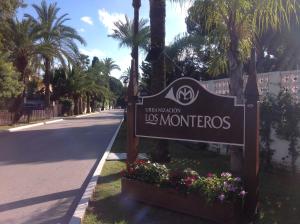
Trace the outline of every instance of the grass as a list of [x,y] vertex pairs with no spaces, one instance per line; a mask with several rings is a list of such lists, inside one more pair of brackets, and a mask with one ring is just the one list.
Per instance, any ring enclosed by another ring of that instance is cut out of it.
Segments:
[[[95,192],[92,198],[83,223],[86,224],[133,224],[137,223],[150,224],[179,224],[183,223],[194,224],[208,224],[209,222],[193,217],[159,208],[145,205],[145,204],[127,200],[120,195],[120,171],[125,168],[125,163],[120,161],[107,161],[104,167],[98,182]],[[279,172],[275,171],[271,172],[261,172],[260,201],[260,214],[255,224],[295,224],[300,223],[300,193],[299,189],[300,183],[300,178],[297,176],[293,176],[287,173]],[[184,144],[174,141],[170,141],[170,148],[172,160],[168,166],[175,168],[184,168],[189,167],[196,170],[203,175],[209,172],[221,172],[229,169],[229,157],[217,155],[216,153],[200,150],[198,144]],[[124,152],[126,139],[126,131],[123,124],[112,148],[113,152]],[[148,139],[141,139],[140,148],[140,152],[149,152],[156,142]]]
[[120,172],[125,166],[125,162],[107,161],[104,167],[95,192],[91,201],[90,200],[90,205],[84,220],[84,224],[117,224],[124,223],[128,224],[139,223],[153,223],[166,224],[170,223],[177,224],[185,223],[194,224],[206,224],[201,220],[196,218],[165,210],[128,200],[120,195],[120,189],[121,185],[120,180]]

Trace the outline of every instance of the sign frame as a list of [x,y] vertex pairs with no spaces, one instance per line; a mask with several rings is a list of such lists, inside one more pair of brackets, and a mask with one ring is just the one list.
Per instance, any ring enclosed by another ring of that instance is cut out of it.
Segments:
[[[193,78],[187,77],[181,77],[183,78],[176,79],[165,88],[156,94],[148,96],[141,97],[139,98],[139,102],[135,103],[135,136],[140,137],[147,138],[172,140],[194,142],[199,142],[215,144],[232,145],[239,146],[244,148],[245,144],[245,137],[246,129],[245,131],[246,123],[245,125],[246,119],[246,111],[245,104],[238,104],[235,96],[230,96],[220,95],[212,92],[205,88],[202,84],[202,83],[197,80]],[[243,132],[243,137],[242,144],[238,143],[227,142],[215,141],[206,140],[192,139],[187,139],[178,137],[178,138],[165,137],[150,135],[137,134],[137,123],[138,123],[137,119],[138,107],[144,105],[144,100],[145,100],[157,97],[163,94],[169,90],[176,82],[180,82],[183,80],[188,80],[194,82],[195,82],[200,86],[197,88],[202,88],[202,90],[213,96],[224,99],[229,99],[233,101],[233,107],[236,108],[241,108],[243,111],[243,122],[242,126]]]

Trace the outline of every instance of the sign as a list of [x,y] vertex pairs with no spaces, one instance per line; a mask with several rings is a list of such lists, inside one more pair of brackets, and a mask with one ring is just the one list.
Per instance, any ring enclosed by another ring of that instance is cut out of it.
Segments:
[[218,95],[212,93],[207,90],[195,79],[185,77],[176,80],[158,94],[150,96],[142,97],[136,105],[136,136],[143,137],[190,141],[204,142],[226,144],[243,146],[245,141],[244,135],[245,119],[245,109],[244,105],[237,105],[235,97]]

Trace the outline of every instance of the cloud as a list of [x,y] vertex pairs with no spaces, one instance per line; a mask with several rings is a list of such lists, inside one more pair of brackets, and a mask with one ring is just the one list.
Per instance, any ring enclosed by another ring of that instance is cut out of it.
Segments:
[[95,49],[85,49],[81,48],[80,50],[79,48],[80,53],[90,56],[89,57],[91,61],[95,56],[99,58],[100,59],[104,57],[105,57],[106,53],[105,55],[105,52],[104,52],[99,49],[93,48]]
[[104,9],[99,9],[101,10],[98,10],[99,19],[102,24],[107,28],[107,33],[110,34],[111,34],[115,26],[114,27],[114,22],[119,21],[117,20],[125,21],[125,14],[117,13],[110,13]]
[[91,17],[85,16],[83,17],[81,17],[81,21],[82,21],[90,25],[93,25],[93,21]]
[[85,32],[85,29],[81,28],[77,30],[80,32]]

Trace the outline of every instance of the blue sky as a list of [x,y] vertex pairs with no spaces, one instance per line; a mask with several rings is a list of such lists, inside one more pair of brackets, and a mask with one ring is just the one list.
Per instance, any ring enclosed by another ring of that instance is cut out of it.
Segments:
[[[132,19],[133,15],[132,0],[51,0],[47,0],[48,3],[57,2],[59,8],[61,8],[59,15],[66,13],[68,13],[71,20],[67,22],[67,25],[74,27],[87,42],[87,46],[79,46],[80,51],[85,54],[89,55],[92,60],[92,56],[98,56],[99,58],[110,57],[114,59],[117,64],[121,67],[121,71],[114,71],[112,75],[118,78],[122,75],[122,73],[130,64],[130,49],[126,48],[119,48],[117,41],[107,36],[113,28],[113,22],[124,19],[124,15],[127,14]],[[185,20],[188,6],[180,6],[177,4],[171,3],[173,4],[167,3],[166,28],[166,42],[167,44],[171,42],[175,36],[186,31]],[[28,6],[26,8],[18,10],[18,17],[21,18],[25,12],[35,16],[36,14],[30,5],[35,4],[40,5],[41,0],[25,0],[25,2]],[[142,0],[142,5],[140,9],[140,17],[148,19],[149,17],[149,0]],[[145,55],[141,55],[141,59],[143,59]]]

